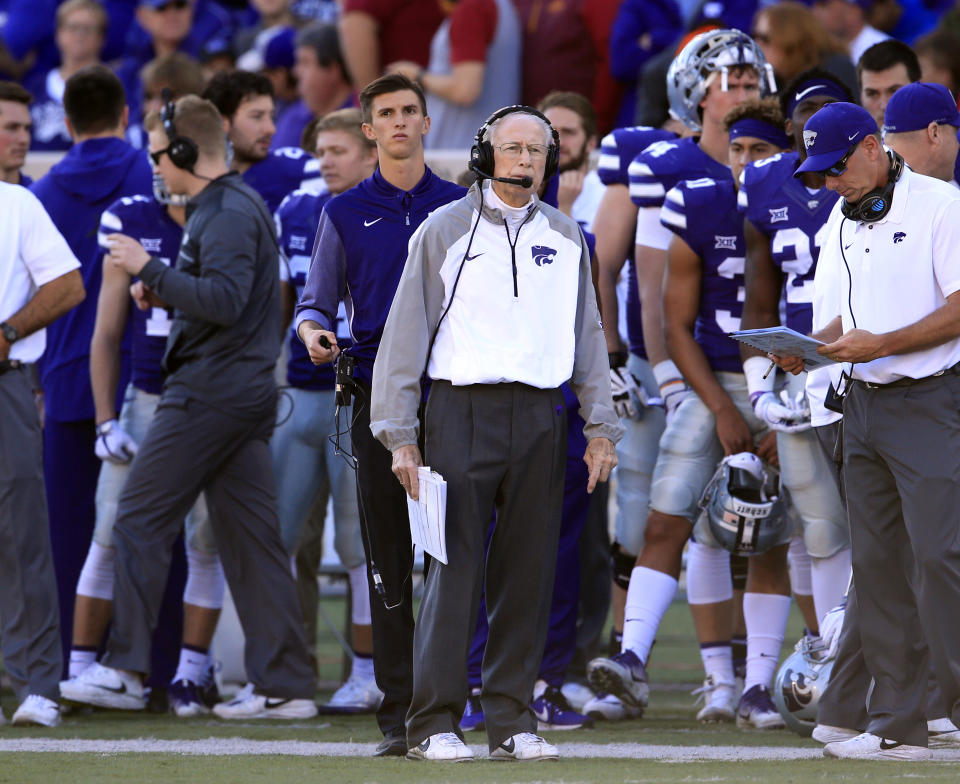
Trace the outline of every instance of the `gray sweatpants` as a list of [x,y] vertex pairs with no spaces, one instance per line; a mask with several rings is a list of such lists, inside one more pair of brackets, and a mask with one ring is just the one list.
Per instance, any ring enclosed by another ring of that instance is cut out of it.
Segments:
[[31,694],[58,701],[62,664],[57,587],[53,568],[42,459],[42,434],[28,373],[21,369],[0,374],[0,629],[3,663],[19,702]]
[[107,666],[144,673],[149,671],[151,638],[168,573],[172,547],[187,512],[204,490],[218,551],[246,638],[245,661],[247,676],[258,692],[277,698],[313,698],[315,689],[294,582],[280,536],[271,456],[268,443],[275,415],[273,407],[254,418],[238,418],[201,402],[164,394],[119,498],[115,531],[115,593],[113,622],[104,660]]
[[852,539],[854,573],[863,657],[875,684],[870,698],[868,732],[911,745],[927,745],[926,723],[928,660],[924,638],[929,648],[929,660],[939,683],[948,718],[960,720],[960,628],[955,619],[960,595],[960,375],[949,373],[908,386],[871,389],[855,383],[844,405],[844,474]]
[[[483,660],[481,701],[491,750],[517,732],[536,732],[537,722],[529,707],[542,656],[548,623],[562,510],[567,442],[567,418],[560,390],[541,390],[517,383],[455,387],[447,382],[433,383],[425,417],[425,462],[447,480],[446,538],[449,564],[431,563],[414,635],[413,697],[407,719],[408,745],[412,747],[435,733],[460,732],[458,726],[468,693],[467,660],[482,591],[485,586],[489,633]],[[498,516],[485,560],[484,545],[494,510]]]

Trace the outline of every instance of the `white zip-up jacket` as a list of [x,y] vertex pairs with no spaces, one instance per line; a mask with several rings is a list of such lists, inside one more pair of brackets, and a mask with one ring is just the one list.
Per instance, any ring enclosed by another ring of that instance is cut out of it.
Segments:
[[[411,238],[406,265],[385,326],[374,369],[371,402],[371,431],[390,451],[417,442],[421,376],[429,357],[428,376],[458,385],[518,382],[539,388],[556,388],[568,380],[579,400],[587,438],[602,436],[616,442],[624,433],[612,404],[607,353],[594,291],[587,247],[578,223],[534,198],[525,221],[509,234],[500,210],[481,207],[481,192],[475,185],[466,196],[435,211]],[[436,338],[430,353],[430,341],[435,332]]]

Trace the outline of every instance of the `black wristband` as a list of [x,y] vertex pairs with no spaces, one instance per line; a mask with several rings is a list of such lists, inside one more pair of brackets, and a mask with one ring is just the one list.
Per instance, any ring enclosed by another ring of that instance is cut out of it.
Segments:
[[608,360],[611,368],[617,368],[625,366],[627,362],[628,356],[627,352],[623,350],[613,352],[608,352]]

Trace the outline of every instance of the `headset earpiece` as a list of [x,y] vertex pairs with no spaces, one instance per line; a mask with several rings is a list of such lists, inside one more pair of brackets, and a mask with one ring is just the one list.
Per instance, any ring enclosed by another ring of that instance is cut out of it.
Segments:
[[512,105],[501,109],[493,113],[480,127],[475,135],[470,154],[470,169],[491,178],[494,170],[494,153],[492,144],[486,137],[492,124],[503,117],[513,113],[525,113],[537,117],[545,122],[551,130],[552,140],[547,153],[544,174],[544,181],[557,174],[559,162],[559,134],[553,127],[543,113],[533,107],[524,105]]
[[161,119],[168,141],[167,154],[174,165],[192,173],[199,156],[199,151],[196,143],[188,137],[179,135],[174,124],[175,105],[172,100],[169,88],[165,88],[162,92],[162,98],[164,105],[161,111]]
[[891,207],[894,188],[903,173],[904,161],[900,155],[893,151],[887,183],[880,188],[875,189],[866,194],[857,203],[849,204],[845,199],[841,203],[842,215],[851,220],[869,223],[881,220],[887,215]]

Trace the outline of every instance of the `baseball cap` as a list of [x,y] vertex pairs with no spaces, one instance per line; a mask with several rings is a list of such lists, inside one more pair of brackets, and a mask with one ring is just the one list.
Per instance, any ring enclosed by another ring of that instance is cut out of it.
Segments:
[[181,2],[185,5],[192,5],[193,3],[186,0],[139,0],[138,5],[143,6],[147,6],[154,9],[159,9],[176,2]]
[[827,170],[839,161],[857,144],[867,136],[878,131],[877,125],[870,113],[860,106],[845,102],[838,102],[828,104],[813,114],[804,126],[803,137],[807,157],[795,172],[795,177],[805,172],[821,172]]
[[932,122],[949,125],[960,128],[960,112],[950,91],[944,85],[922,82],[917,82],[906,85],[895,92],[888,102],[885,112],[883,129],[884,133],[901,133],[925,128]]

